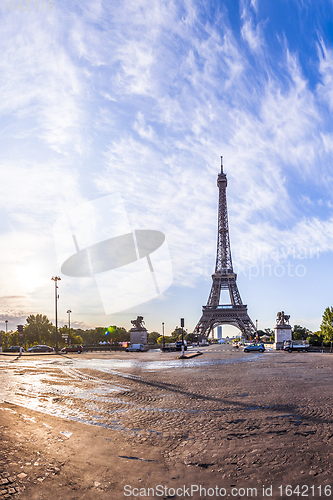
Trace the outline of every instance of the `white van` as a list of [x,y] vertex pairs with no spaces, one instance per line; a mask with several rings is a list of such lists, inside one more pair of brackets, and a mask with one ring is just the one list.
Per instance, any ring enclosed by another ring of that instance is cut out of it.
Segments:
[[145,345],[143,344],[131,344],[124,350],[127,352],[133,351],[138,352],[142,351],[141,352],[145,351]]

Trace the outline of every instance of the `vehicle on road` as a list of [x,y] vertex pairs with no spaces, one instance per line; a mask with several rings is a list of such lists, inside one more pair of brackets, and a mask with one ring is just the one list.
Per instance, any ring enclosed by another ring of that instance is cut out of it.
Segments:
[[286,351],[290,352],[295,351],[304,352],[308,352],[310,345],[305,343],[300,342],[302,341],[286,340],[284,343],[284,345],[283,350]]
[[[11,346],[2,350],[4,351],[2,352],[6,352],[11,353],[9,352],[15,353],[20,352],[20,346]],[[25,350],[22,346],[22,352],[25,352]]]
[[[176,343],[176,351],[181,351],[182,349],[182,340],[177,340]],[[184,350],[187,350],[187,342],[188,341],[184,340]]]
[[145,351],[145,345],[143,344],[131,344],[124,350],[127,352],[141,352]]
[[251,345],[247,345],[244,349],[244,352],[248,352],[253,351],[263,352],[265,351],[265,347],[264,344],[249,344]]
[[61,349],[61,352],[66,353],[66,354],[70,352],[76,352],[80,354],[83,352],[83,347],[82,345],[78,345],[74,344],[65,347]]
[[36,345],[28,349],[28,352],[37,353],[49,352],[53,352],[55,350],[51,347],[46,345]]

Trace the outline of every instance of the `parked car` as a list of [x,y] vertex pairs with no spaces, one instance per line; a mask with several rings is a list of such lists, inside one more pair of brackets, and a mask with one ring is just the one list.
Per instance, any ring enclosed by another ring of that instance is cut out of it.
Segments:
[[46,345],[36,345],[28,349],[28,352],[38,353],[47,352],[52,352],[55,350],[51,347]]
[[[181,340],[177,340],[176,343],[176,351],[181,351],[182,349],[182,342]],[[184,350],[187,350],[187,342],[188,341],[184,340]]]
[[[20,351],[20,346],[11,346],[2,350],[4,351],[2,352],[6,352],[19,353]],[[25,352],[25,350],[22,346],[22,352]]]
[[244,352],[257,351],[261,352],[261,353],[265,351],[265,347],[264,344],[249,344],[251,345],[247,345],[244,349]]
[[66,353],[70,352],[75,352],[79,353],[79,354],[83,352],[83,347],[82,345],[78,345],[74,344],[75,345],[70,345],[65,347],[61,349],[61,352],[68,354]]
[[144,344],[131,344],[124,350],[127,352],[135,351],[136,352],[145,351],[145,347]]

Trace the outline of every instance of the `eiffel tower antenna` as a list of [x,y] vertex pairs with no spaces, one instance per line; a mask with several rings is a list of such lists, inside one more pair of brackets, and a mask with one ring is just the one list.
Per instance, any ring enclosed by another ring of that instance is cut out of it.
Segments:
[[[195,333],[199,333],[203,337],[207,338],[212,331],[214,327],[223,324],[229,324],[237,327],[242,333],[242,338],[246,340],[255,335],[256,329],[247,312],[247,305],[243,305],[236,281],[237,276],[233,269],[230,245],[227,204],[226,191],[227,183],[227,179],[226,175],[223,171],[223,158],[221,155],[221,172],[218,176],[217,181],[219,192],[218,225],[217,248],[215,271],[212,277],[212,285],[207,305],[203,307],[202,315],[195,329]],[[221,290],[229,290],[230,304],[220,304]]]

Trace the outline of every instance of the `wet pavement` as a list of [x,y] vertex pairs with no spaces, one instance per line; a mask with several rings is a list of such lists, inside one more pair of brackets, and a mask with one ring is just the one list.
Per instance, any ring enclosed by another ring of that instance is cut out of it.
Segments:
[[[328,485],[333,472],[333,413],[331,401],[332,390],[333,358],[331,354],[269,352],[247,354],[230,346],[211,346],[202,350],[203,355],[193,359],[177,359],[177,353],[94,353],[40,356],[0,356],[0,404],[0,417],[4,417],[3,432],[9,447],[6,459],[9,467],[20,469],[35,481],[43,480],[50,471],[33,475],[25,462],[35,464],[31,458],[37,445],[45,464],[53,464],[66,477],[58,483],[54,474],[54,486],[65,485],[75,493],[67,498],[84,498],[77,490],[84,479],[86,488],[96,483],[105,485],[105,493],[116,490],[120,494],[129,477],[136,481],[149,486],[154,482],[177,478],[185,484],[193,477],[228,485],[256,483],[293,484],[301,478],[307,484]],[[78,466],[80,471],[73,487],[73,472]],[[109,469],[101,473],[101,465],[111,462]],[[25,445],[28,451],[17,453]],[[52,471],[46,480],[52,482]],[[145,475],[141,472],[147,463]]]
[[[135,405],[127,395],[133,390],[133,382],[142,380],[139,373],[178,369],[187,370],[239,363],[258,362],[264,355],[257,353],[247,356],[228,347],[212,346],[204,350],[204,356],[192,359],[176,359],[176,353],[165,354],[158,351],[146,353],[129,354],[130,358],[112,357],[111,353],[103,359],[94,359],[94,354],[69,357],[52,355],[28,357],[4,356],[0,358],[0,400],[43,413],[84,423],[119,430],[128,431],[121,422],[121,416]],[[172,405],[167,408],[156,405],[153,411],[177,411]],[[146,411],[146,406],[135,403],[139,410]],[[138,432],[132,428],[131,433]]]

